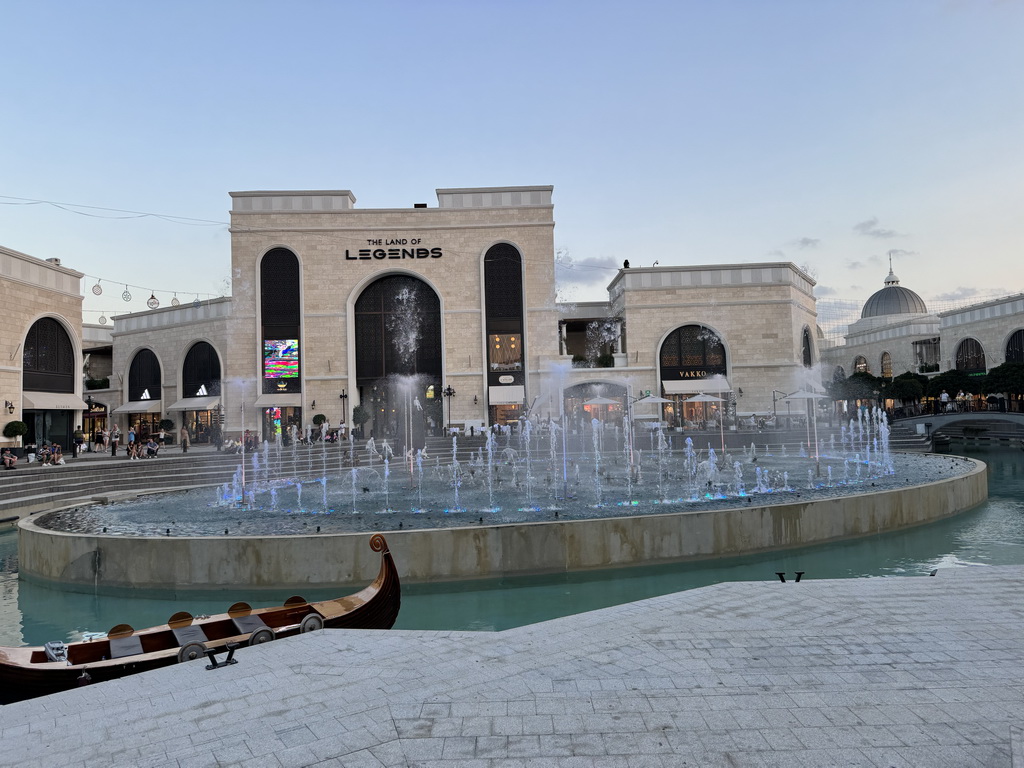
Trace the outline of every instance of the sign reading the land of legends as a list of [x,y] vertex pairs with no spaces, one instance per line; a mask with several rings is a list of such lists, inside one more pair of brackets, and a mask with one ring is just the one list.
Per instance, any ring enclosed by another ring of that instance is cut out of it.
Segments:
[[379,238],[366,240],[368,247],[353,252],[346,248],[345,253],[345,260],[419,259],[438,258],[443,257],[443,249],[439,247],[428,248],[422,247],[420,238]]

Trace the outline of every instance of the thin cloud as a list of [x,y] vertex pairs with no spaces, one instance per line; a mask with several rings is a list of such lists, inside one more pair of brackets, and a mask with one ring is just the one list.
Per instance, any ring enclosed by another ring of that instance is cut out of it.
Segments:
[[865,264],[861,261],[848,260],[846,263],[846,268],[852,270],[858,270],[864,268]]
[[978,289],[974,288],[960,286],[953,291],[938,295],[936,298],[941,301],[956,301],[970,298],[978,295],[979,293]]
[[859,234],[875,238],[886,239],[900,236],[900,233],[894,230],[879,227],[879,221],[877,217],[872,218],[853,225],[853,230]]
[[814,288],[814,293],[818,296],[832,296],[837,295],[838,291],[836,289],[829,286],[821,285],[816,285]]
[[768,252],[767,255],[768,257],[780,259],[787,257],[784,251],[776,249]]
[[820,238],[803,237],[791,242],[791,244],[801,249],[812,248],[816,248],[821,242]]

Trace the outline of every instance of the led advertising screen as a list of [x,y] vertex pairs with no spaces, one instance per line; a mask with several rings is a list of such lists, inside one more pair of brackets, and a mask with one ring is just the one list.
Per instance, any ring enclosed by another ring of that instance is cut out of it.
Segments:
[[264,340],[264,377],[268,379],[295,378],[299,377],[299,343],[297,339],[290,339],[286,340]]

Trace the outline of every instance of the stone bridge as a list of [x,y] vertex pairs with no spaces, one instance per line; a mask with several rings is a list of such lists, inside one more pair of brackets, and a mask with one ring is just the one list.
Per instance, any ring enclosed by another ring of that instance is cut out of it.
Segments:
[[934,434],[940,432],[969,435],[973,432],[976,435],[987,433],[996,433],[1008,437],[1014,436],[1024,438],[1024,413],[991,411],[973,411],[971,412],[956,412],[899,418],[895,423],[903,427],[916,430],[918,425],[926,425],[926,434]]

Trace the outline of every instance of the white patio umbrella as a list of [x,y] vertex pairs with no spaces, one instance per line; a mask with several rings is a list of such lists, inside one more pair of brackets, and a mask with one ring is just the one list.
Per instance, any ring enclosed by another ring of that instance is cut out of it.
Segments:
[[621,405],[621,401],[603,397],[597,397],[583,401],[585,405]]
[[[713,395],[707,395],[702,392],[692,397],[687,398],[685,402],[699,402],[703,403],[718,402],[724,402],[724,399]],[[722,453],[724,458],[725,451],[724,440],[724,414],[720,413],[718,420],[720,428]]]
[[[788,395],[782,400],[794,400],[813,401],[826,398],[827,395],[804,390],[799,390]],[[812,407],[812,418],[814,429],[815,456],[818,467],[818,473],[820,476],[820,460],[816,422],[816,407]],[[810,433],[808,432],[808,443],[810,440]],[[810,424],[807,429],[810,430]]]

